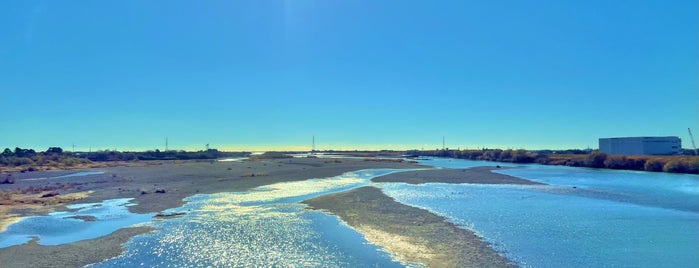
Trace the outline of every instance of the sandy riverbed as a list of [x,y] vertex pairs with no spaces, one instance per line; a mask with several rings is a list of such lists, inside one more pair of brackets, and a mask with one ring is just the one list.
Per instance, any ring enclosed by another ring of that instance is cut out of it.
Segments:
[[[379,168],[406,169],[425,168],[414,163],[387,161],[365,161],[361,159],[339,159],[294,158],[287,159],[229,162],[162,162],[158,164],[65,171],[51,171],[13,174],[16,184],[0,185],[0,193],[4,193],[0,206],[0,221],[8,225],[24,216],[45,214],[52,211],[65,209],[65,205],[73,203],[89,203],[118,198],[134,198],[135,206],[129,207],[130,211],[138,213],[160,212],[167,209],[181,206],[184,198],[200,193],[239,192],[274,183],[336,176],[349,171]],[[337,215],[351,226],[363,233],[370,242],[383,246],[403,261],[423,263],[433,267],[503,267],[512,265],[470,231],[455,226],[444,219],[427,211],[400,204],[373,187],[364,187],[347,192],[320,197],[306,202],[314,208],[321,209]],[[29,264],[64,264],[70,266],[81,266],[117,256],[122,252],[124,243],[134,236],[153,230],[147,227],[121,229],[107,236],[59,246],[43,246],[33,241],[23,245],[0,249],[0,267],[23,267]],[[404,182],[413,183],[436,182],[467,183],[508,183],[531,184],[532,182],[490,172],[489,167],[463,170],[437,169],[402,172],[373,179],[379,182]],[[94,172],[87,176],[65,177],[67,175],[85,171]],[[90,248],[89,254],[76,254],[75,250],[86,250]],[[46,193],[59,193],[47,197]]]
[[[345,222],[365,235],[366,239],[372,243],[382,246],[394,254],[398,260],[405,262],[415,262],[424,264],[429,267],[511,267],[515,265],[502,256],[473,232],[458,227],[444,218],[426,210],[401,204],[383,193],[380,189],[370,186],[366,186],[346,192],[328,195],[304,201],[312,209],[318,209],[337,215]],[[371,179],[376,182],[399,182],[416,184],[432,182],[449,183],[510,184],[540,184],[534,182],[491,172],[496,168],[484,167],[466,169],[434,169],[402,172],[391,174]]]
[[[22,173],[11,173],[15,183],[0,185],[0,226],[1,230],[25,216],[44,215],[53,211],[64,210],[66,205],[77,203],[96,203],[107,199],[124,198],[134,198],[133,202],[138,205],[129,207],[130,212],[141,213],[160,212],[167,209],[181,206],[184,198],[201,193],[233,192],[246,191],[259,186],[275,183],[336,176],[346,172],[364,169],[383,168],[415,168],[420,166],[414,163],[389,161],[366,161],[358,159],[289,158],[269,160],[226,162],[207,161],[203,162],[191,161],[184,162],[180,161],[160,162],[156,164],[109,167],[85,170],[49,171]],[[133,236],[145,232],[141,227],[137,231],[118,231],[108,236],[90,240],[92,244],[108,243],[102,247],[111,249],[104,254],[74,254],[75,246],[82,242],[58,246],[43,246],[33,242],[18,246],[0,249],[0,267],[25,267],[23,263],[64,263],[67,258],[71,260],[70,264],[79,264],[84,265],[121,254],[121,245]],[[64,177],[79,172],[104,172],[85,176]]]

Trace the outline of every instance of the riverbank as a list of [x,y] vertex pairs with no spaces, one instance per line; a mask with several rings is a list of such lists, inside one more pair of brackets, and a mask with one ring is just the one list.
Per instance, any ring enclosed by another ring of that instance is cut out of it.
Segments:
[[[392,161],[366,161],[358,159],[290,158],[288,159],[270,159],[255,161],[210,162],[180,161],[161,162],[154,165],[109,167],[85,170],[11,173],[15,184],[1,184],[0,221],[8,225],[25,216],[42,215],[58,210],[64,210],[66,205],[73,203],[96,203],[107,199],[124,198],[134,198],[135,206],[128,207],[131,212],[140,213],[157,213],[167,209],[182,206],[184,198],[201,193],[242,192],[261,186],[275,183],[336,176],[346,172],[367,169],[385,168],[398,169],[411,169],[424,167],[415,163]],[[61,246],[44,248],[34,242],[18,246],[0,249],[0,253],[17,259],[18,266],[12,266],[10,262],[1,261],[2,267],[23,267],[22,262],[31,263],[53,260],[57,263],[65,259],[73,259],[77,262],[94,262],[94,256],[75,254],[75,243]],[[107,243],[109,247],[120,246],[137,232],[118,232],[119,239],[108,239],[98,238],[99,243]],[[43,250],[51,250],[49,255],[42,254]],[[15,255],[6,255],[11,251]]]
[[336,215],[349,225],[365,235],[367,240],[386,249],[397,256],[398,261],[406,262],[421,263],[429,267],[510,267],[515,266],[495,251],[486,243],[474,233],[456,226],[442,217],[425,210],[401,204],[386,195],[378,188],[367,186],[346,192],[328,195],[304,201],[312,209],[322,210]]
[[154,230],[152,227],[131,227],[118,230],[109,235],[94,239],[85,240],[69,244],[50,246],[39,245],[35,239],[22,245],[0,249],[0,267],[82,267],[89,264],[95,263],[121,255],[124,249],[123,245],[127,242],[134,236],[150,232]]

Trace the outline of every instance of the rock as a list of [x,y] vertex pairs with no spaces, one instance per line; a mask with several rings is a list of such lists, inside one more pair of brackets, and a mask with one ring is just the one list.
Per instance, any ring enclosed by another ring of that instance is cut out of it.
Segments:
[[46,193],[41,196],[41,198],[44,198],[53,197],[58,195],[61,194],[55,191],[51,191],[51,192]]
[[158,218],[167,218],[181,216],[186,214],[185,212],[181,212],[165,213],[162,212],[158,213],[153,217]]
[[163,194],[166,193],[166,190],[164,189],[157,189],[156,188],[155,193]]

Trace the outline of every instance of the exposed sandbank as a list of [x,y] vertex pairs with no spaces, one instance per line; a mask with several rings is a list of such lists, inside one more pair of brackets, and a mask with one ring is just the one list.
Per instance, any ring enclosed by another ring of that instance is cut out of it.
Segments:
[[39,245],[35,239],[23,245],[13,246],[0,250],[0,267],[7,268],[18,267],[82,267],[89,264],[95,263],[121,255],[124,249],[123,244],[130,240],[134,236],[152,231],[152,227],[141,226],[120,229],[109,235],[98,238],[86,240],[68,244],[51,246]]
[[416,262],[424,264],[430,267],[509,267],[516,266],[500,255],[471,231],[459,228],[442,217],[425,210],[401,204],[386,195],[379,189],[370,186],[366,186],[346,192],[328,195],[308,200],[303,202],[313,209],[323,210],[338,216],[346,223],[364,234],[368,241],[384,247],[389,251],[397,255],[398,260],[408,262]]
[[412,184],[433,183],[462,183],[485,184],[514,184],[537,185],[541,185],[542,183],[532,181],[511,176],[492,172],[492,171],[500,169],[495,167],[475,167],[466,169],[449,169],[451,168],[421,170],[411,171],[389,174],[372,179],[373,182],[400,182]]

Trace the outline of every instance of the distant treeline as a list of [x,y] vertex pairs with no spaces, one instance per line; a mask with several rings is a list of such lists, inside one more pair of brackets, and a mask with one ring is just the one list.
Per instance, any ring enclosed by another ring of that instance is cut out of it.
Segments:
[[681,155],[671,156],[636,156],[608,155],[598,151],[589,152],[581,150],[551,151],[547,150],[543,151],[511,150],[489,149],[481,150],[435,150],[425,151],[413,150],[406,152],[406,155],[415,157],[424,156],[449,157],[462,159],[520,163],[534,163],[548,165],[560,165],[580,167],[603,168],[633,170],[680,173],[699,174],[699,156],[685,156]]
[[13,150],[6,148],[0,154],[0,166],[8,166],[12,167],[21,166],[28,166],[27,170],[32,171],[34,166],[72,167],[93,162],[120,161],[151,160],[182,160],[205,159],[213,159],[229,157],[244,157],[251,154],[247,152],[222,152],[215,149],[211,149],[204,151],[196,151],[192,152],[184,151],[159,151],[159,150],[140,152],[123,152],[106,150],[93,152],[67,152],[59,147],[50,147],[47,151],[38,152],[33,149],[16,148]]
[[28,171],[33,171],[35,166],[55,166],[53,167],[66,166],[70,167],[85,164],[89,164],[91,161],[85,158],[74,157],[69,153],[65,153],[60,147],[52,147],[43,152],[37,152],[32,149],[15,148],[14,151],[6,147],[0,155],[0,166],[9,166],[11,167],[26,166]]
[[145,160],[183,160],[206,159],[213,159],[231,157],[245,157],[251,154],[248,152],[223,152],[216,149],[209,149],[205,151],[177,151],[173,150],[163,151],[158,150],[141,152],[129,152],[107,151],[100,151],[87,153],[83,152],[74,154],[78,157],[83,157],[93,161],[122,161]]

